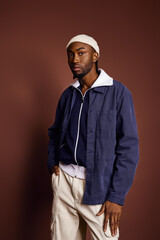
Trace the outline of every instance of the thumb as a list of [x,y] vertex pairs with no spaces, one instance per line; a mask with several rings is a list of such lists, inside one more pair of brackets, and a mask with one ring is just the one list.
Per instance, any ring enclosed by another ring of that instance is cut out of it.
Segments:
[[96,216],[100,216],[103,212],[104,214],[105,207],[105,203],[103,203],[101,208],[100,210],[96,215]]

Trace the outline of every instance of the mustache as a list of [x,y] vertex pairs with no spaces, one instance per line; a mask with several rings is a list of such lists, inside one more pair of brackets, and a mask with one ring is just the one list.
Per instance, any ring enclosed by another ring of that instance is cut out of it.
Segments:
[[72,63],[71,68],[77,67],[81,68],[81,65],[77,64],[73,64]]

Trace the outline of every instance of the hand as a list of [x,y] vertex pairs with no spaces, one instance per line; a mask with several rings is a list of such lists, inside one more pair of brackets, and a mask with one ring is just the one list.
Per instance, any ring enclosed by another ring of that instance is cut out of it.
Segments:
[[59,174],[59,166],[53,166],[52,171],[52,173],[55,173],[57,177]]
[[106,229],[107,231],[107,227],[108,219],[109,219],[110,228],[112,236],[115,236],[117,233],[117,228],[119,227],[119,223],[122,211],[122,206],[118,204],[108,201],[107,201],[102,205],[101,209],[97,215],[98,216],[99,216],[103,213],[105,213],[105,217],[103,229],[105,233]]

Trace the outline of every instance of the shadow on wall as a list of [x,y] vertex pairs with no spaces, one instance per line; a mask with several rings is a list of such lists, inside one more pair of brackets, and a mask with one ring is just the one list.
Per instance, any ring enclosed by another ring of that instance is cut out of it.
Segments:
[[31,83],[33,97],[34,101],[32,103],[32,109],[34,117],[30,123],[29,130],[30,128],[30,136],[28,139],[28,153],[25,161],[27,162],[28,167],[26,168],[25,175],[23,197],[22,219],[21,228],[20,239],[50,239],[50,234],[49,230],[52,196],[50,182],[50,178],[48,174],[47,165],[47,145],[48,141],[47,134],[47,129],[49,126],[49,110],[53,111],[52,110],[52,106],[56,104],[55,97],[56,99],[55,93],[57,86],[53,87],[53,80],[52,75],[48,76],[51,71],[47,65],[39,59],[39,55],[38,57],[30,62],[28,72],[32,75],[30,83]]
[[27,158],[28,165],[28,169],[26,170],[24,186],[23,197],[22,218],[20,235],[19,239],[41,239],[41,240],[45,239],[49,239],[50,233],[49,234],[50,214],[51,210],[52,194],[50,186],[50,178],[46,166],[47,144],[46,146],[47,141],[45,131],[42,126],[34,126],[32,130],[34,134],[31,136],[30,147],[30,154]]
[[[11,235],[13,240],[31,240],[40,239],[38,240],[50,239],[50,224],[52,196],[50,177],[47,170],[48,128],[52,123],[54,118],[54,114],[60,92],[56,78],[56,66],[52,64],[48,56],[41,56],[35,52],[26,50],[25,52],[20,49],[14,60],[10,58],[8,64],[12,64],[6,68],[13,67],[7,72],[10,82],[6,82],[4,88],[9,96],[5,104],[3,117],[8,127],[3,131],[5,132],[3,142],[5,146],[4,152],[7,152],[5,163],[15,170],[11,171],[10,180],[7,179],[5,197],[4,203],[8,205],[8,212],[4,208],[2,215],[3,223],[2,227],[3,231],[2,235],[4,235],[3,239],[10,239]],[[10,151],[8,151],[8,138],[11,144]],[[8,231],[8,219],[10,219],[10,231]]]

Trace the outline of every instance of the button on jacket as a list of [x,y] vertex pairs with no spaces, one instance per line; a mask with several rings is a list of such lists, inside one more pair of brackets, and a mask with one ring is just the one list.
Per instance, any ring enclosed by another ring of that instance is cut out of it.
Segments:
[[[137,128],[134,109],[131,93],[124,85],[108,76],[101,68],[100,71],[100,75],[91,87],[93,91],[89,91],[89,101],[87,123],[86,167],[86,174],[85,189],[83,199],[83,203],[92,205],[101,204],[107,200],[123,205],[125,197],[131,186],[133,181],[138,160],[139,151],[138,148],[138,139]],[[76,97],[76,93],[79,83],[78,80],[66,89],[63,93],[59,101],[57,108],[55,120],[54,124],[48,130],[49,137],[48,152],[48,166],[50,173],[53,166],[59,164],[59,151],[64,142],[65,136]]]

